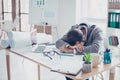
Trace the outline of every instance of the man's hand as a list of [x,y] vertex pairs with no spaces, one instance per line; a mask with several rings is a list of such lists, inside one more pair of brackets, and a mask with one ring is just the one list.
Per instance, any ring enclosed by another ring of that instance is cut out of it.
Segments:
[[85,47],[81,44],[79,43],[73,46],[70,46],[70,45],[67,47],[65,47],[65,45],[62,46],[58,49],[62,52],[67,53],[74,53],[74,49],[76,49],[78,53],[79,51],[80,53],[83,52],[84,48]]
[[69,53],[73,53],[74,46],[65,47],[65,45],[64,45],[59,48],[60,52]]
[[80,53],[83,52],[84,48],[85,47],[81,44],[76,44],[75,47],[78,53],[79,51]]

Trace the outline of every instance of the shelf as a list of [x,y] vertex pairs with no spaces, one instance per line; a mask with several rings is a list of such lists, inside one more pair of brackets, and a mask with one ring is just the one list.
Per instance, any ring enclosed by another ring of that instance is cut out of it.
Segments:
[[93,22],[106,23],[107,21],[107,19],[103,19],[93,18],[88,18],[86,17],[82,20],[85,21],[89,21]]
[[120,28],[119,28],[107,27],[113,29],[120,30]]
[[106,29],[114,30],[112,29],[119,31],[120,31],[120,28],[115,28],[109,27]]
[[120,49],[120,48],[119,44],[118,46],[110,45],[109,46],[113,48],[117,48]]
[[108,12],[115,12],[120,13],[120,8],[119,10],[117,9],[108,9]]

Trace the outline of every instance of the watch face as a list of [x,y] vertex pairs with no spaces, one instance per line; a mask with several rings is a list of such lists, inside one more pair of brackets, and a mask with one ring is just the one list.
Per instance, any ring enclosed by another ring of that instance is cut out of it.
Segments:
[[69,48],[69,45],[65,45],[66,48]]

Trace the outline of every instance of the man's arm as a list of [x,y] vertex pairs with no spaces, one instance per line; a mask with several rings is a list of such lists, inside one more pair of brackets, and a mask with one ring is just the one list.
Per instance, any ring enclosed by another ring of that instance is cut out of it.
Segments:
[[69,43],[67,43],[67,35],[64,35],[62,38],[56,41],[56,47],[62,52],[69,53],[73,53],[73,52],[72,45],[71,47]]
[[[73,53],[76,47],[76,44],[75,46],[71,46],[68,42],[67,38],[67,34],[65,35],[60,39],[58,41],[57,39],[56,46],[61,52],[66,52]],[[73,25],[71,29],[71,30],[76,29],[80,26],[78,25]]]
[[67,35],[64,35],[62,38],[56,41],[56,46],[58,49],[63,46],[69,45],[67,42]]
[[103,33],[101,29],[97,28],[93,31],[92,35],[93,33],[93,41],[91,45],[84,46],[84,52],[87,52],[85,53],[89,52],[93,53],[97,53],[101,50],[100,49],[103,45]]

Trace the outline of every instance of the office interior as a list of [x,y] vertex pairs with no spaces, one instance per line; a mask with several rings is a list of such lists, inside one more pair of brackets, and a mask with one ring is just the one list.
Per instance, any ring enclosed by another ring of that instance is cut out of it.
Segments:
[[[45,43],[47,42],[54,43],[65,34],[66,34],[69,29],[70,29],[72,25],[83,23],[88,23],[86,24],[94,25],[93,24],[100,28],[103,32],[104,39],[105,38],[107,38],[106,44],[107,42],[112,54],[113,54],[119,58],[120,54],[120,46],[118,45],[111,45],[109,42],[109,38],[112,37],[117,37],[119,44],[120,38],[120,29],[119,25],[113,27],[107,25],[112,23],[111,20],[113,20],[113,23],[120,24],[120,0],[0,0],[0,43],[2,39],[6,39],[5,37],[7,36],[7,32],[11,31],[18,32],[23,32],[20,36],[16,36],[20,41],[22,43],[17,43],[16,47],[20,46],[27,45],[27,41],[24,45],[21,41],[22,41],[21,36],[25,36],[24,37],[23,39],[27,40],[27,38],[24,34],[24,32],[28,32],[29,33],[36,31],[37,33],[37,38],[39,43]],[[11,74],[10,79],[7,77],[9,77],[7,71],[6,57],[5,50],[4,52],[2,48],[0,51],[0,80],[62,80],[66,80],[64,75],[58,73],[52,72],[48,69],[42,66],[40,68],[40,73],[36,72],[38,71],[37,64],[29,60],[19,56],[11,53],[10,56],[10,68],[11,68],[10,72]],[[103,72],[103,74],[104,80],[119,80],[120,78],[120,66],[119,66],[114,69],[114,71],[110,70],[107,70]],[[111,79],[110,77],[110,72],[115,74]],[[40,79],[38,79],[38,75],[40,75]],[[98,78],[96,78],[96,80],[101,80]],[[110,19],[109,16],[113,16]],[[115,15],[116,16],[118,17],[116,19]],[[92,78],[89,79],[92,80]]]

